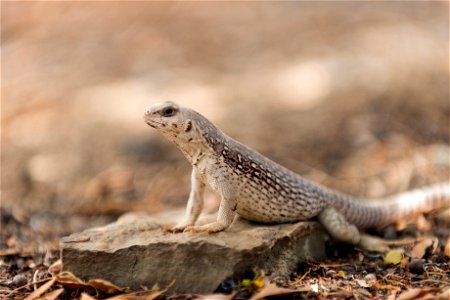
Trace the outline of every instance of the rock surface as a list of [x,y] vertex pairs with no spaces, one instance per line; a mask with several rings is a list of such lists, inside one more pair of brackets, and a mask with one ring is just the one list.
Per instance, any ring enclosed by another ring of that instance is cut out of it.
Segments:
[[[297,264],[306,258],[324,258],[324,243],[323,232],[316,222],[305,222],[268,226],[264,226],[239,219],[226,231],[215,234],[205,234],[183,233],[175,234],[164,232],[160,220],[167,224],[167,217],[163,216],[157,218],[144,215],[126,214],[116,222],[104,227],[92,229],[66,237],[62,242],[63,269],[85,280],[99,278],[108,280],[120,286],[137,290],[144,286],[150,288],[156,283],[162,289],[175,280],[169,291],[176,293],[211,293],[228,277],[239,278],[247,271],[260,270],[280,276],[287,276],[296,268]],[[204,218],[198,223],[204,223],[211,220]]]

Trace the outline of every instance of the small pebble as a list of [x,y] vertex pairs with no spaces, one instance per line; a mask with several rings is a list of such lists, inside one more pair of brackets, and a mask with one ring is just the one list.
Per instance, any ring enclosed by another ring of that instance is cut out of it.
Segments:
[[444,264],[448,261],[447,260],[446,256],[442,255],[436,255],[436,254],[431,257],[431,261],[434,263],[440,264]]
[[385,230],[383,236],[384,239],[393,239],[397,238],[397,234],[396,230],[394,226],[388,226]]
[[222,293],[229,294],[235,289],[237,285],[236,284],[231,277],[227,277],[219,286],[215,291],[217,293]]
[[409,268],[410,272],[417,274],[422,274],[424,271],[424,260],[422,259],[412,259],[410,263]]
[[375,281],[376,281],[376,275],[372,273],[367,274],[364,278],[364,280],[368,282]]
[[28,281],[26,277],[24,275],[18,274],[19,275],[15,275],[13,279],[12,284],[15,286],[22,286],[28,283]]

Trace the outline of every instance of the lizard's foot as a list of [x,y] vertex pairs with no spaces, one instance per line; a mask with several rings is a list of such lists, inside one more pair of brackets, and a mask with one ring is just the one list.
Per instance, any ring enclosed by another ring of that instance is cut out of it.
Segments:
[[226,226],[220,223],[216,222],[212,223],[210,223],[205,225],[199,226],[187,226],[184,230],[184,232],[190,232],[199,233],[203,232],[210,233],[216,233],[222,231],[226,229]]
[[360,234],[358,229],[354,225],[349,223],[345,218],[344,215],[333,207],[327,207],[321,212],[318,217],[320,222],[326,229],[333,239],[343,242],[350,243],[356,245],[360,243]]
[[380,238],[379,238],[365,234],[361,234],[361,238],[358,244],[358,247],[364,250],[372,252],[387,252],[390,250],[388,242]]
[[423,238],[407,238],[392,240],[387,240],[366,234],[362,234],[360,242],[358,245],[361,249],[374,252],[387,252],[393,247],[412,247],[419,242],[423,241]]
[[163,227],[163,229],[165,232],[176,233],[180,233],[184,231],[190,225],[183,222],[173,226],[167,226]]
[[184,231],[187,226],[167,226],[162,229],[166,232],[173,233],[179,233]]

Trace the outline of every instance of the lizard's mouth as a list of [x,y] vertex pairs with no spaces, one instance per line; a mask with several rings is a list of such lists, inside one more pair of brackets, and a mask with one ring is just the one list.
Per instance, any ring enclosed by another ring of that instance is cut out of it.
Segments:
[[156,124],[151,123],[150,121],[146,121],[146,122],[150,127],[155,128],[156,128]]
[[152,119],[153,118],[146,116],[148,115],[144,115],[144,120],[146,124],[153,128],[157,128],[160,124],[161,123],[156,120]]
[[160,123],[153,120],[145,120],[145,123],[151,127],[153,128],[157,128]]

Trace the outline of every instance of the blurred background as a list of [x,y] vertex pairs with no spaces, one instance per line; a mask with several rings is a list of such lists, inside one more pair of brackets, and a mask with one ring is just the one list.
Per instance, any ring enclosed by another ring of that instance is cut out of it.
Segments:
[[[1,45],[2,83],[1,130],[1,249],[41,249],[57,247],[59,237],[87,228],[108,223],[127,211],[153,213],[170,210],[185,204],[189,191],[190,166],[178,150],[144,122],[142,116],[146,107],[159,101],[171,100],[199,111],[231,136],[311,180],[341,191],[364,197],[377,197],[449,179],[449,23],[447,2],[228,2],[2,2]],[[218,201],[208,192],[206,210],[214,210]]]

